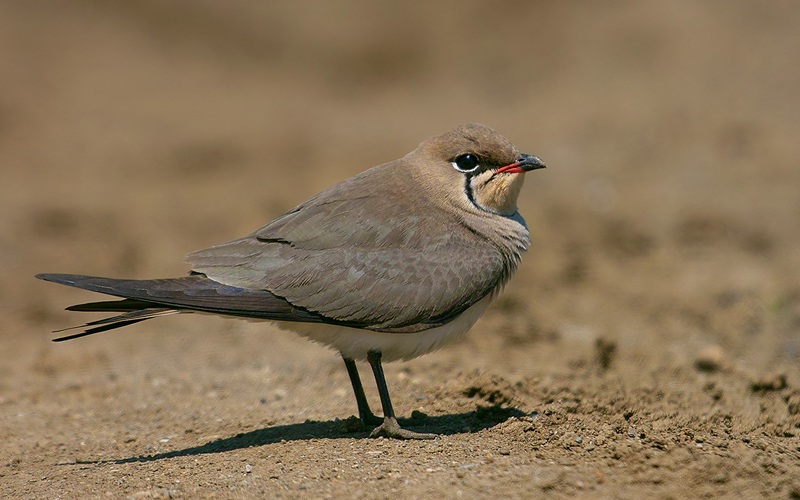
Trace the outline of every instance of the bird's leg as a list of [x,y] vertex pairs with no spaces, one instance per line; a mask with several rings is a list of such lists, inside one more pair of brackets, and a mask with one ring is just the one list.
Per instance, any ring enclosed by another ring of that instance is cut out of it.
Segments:
[[365,425],[374,425],[381,424],[383,420],[373,414],[370,408],[362,386],[357,367],[353,359],[343,356],[343,359],[347,369],[356,399],[360,420]]
[[409,430],[401,428],[396,419],[390,398],[381,363],[381,351],[368,351],[368,360],[372,368],[375,378],[383,409],[384,417],[383,423],[371,432],[370,437],[384,437],[400,439],[433,439],[437,437],[435,434],[413,432]]

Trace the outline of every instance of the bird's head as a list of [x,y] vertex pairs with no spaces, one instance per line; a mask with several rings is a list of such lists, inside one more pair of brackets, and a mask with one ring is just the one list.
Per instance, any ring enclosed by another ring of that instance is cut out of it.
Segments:
[[523,183],[525,172],[546,167],[544,163],[535,156],[519,152],[510,141],[491,128],[478,124],[465,124],[446,133],[427,140],[410,154],[417,168],[415,174],[423,185],[430,187],[434,196],[442,196],[458,204],[505,216],[513,215],[517,210],[516,201]]

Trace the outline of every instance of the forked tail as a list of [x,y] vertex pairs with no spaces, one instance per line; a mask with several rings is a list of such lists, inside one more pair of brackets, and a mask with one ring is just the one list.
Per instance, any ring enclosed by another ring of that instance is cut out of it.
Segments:
[[119,312],[123,314],[56,331],[82,330],[69,335],[58,337],[54,341],[68,340],[133,324],[149,319],[181,312],[199,311],[227,315],[280,321],[325,322],[330,321],[321,315],[296,306],[266,290],[256,290],[230,286],[214,281],[201,274],[196,274],[179,278],[143,280],[118,279],[66,274],[38,274],[38,279],[123,298],[119,300],[84,303],[67,307],[71,311],[98,312]]

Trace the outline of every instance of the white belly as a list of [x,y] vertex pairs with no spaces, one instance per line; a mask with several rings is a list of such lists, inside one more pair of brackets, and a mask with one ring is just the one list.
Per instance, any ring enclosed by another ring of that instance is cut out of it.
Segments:
[[275,322],[281,328],[295,332],[316,342],[330,346],[342,353],[344,357],[360,360],[366,360],[368,351],[374,350],[381,351],[383,361],[408,360],[437,349],[455,340],[468,331],[488,307],[495,294],[491,293],[473,305],[447,324],[416,333],[385,333],[333,325],[313,323]]

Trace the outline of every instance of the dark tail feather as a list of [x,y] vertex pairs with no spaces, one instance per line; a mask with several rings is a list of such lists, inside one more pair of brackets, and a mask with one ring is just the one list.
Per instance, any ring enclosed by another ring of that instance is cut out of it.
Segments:
[[124,299],[116,301],[103,301],[86,303],[73,305],[66,308],[67,311],[90,312],[118,312],[137,311],[148,308],[153,306],[153,303],[130,299]]
[[201,274],[195,274],[181,278],[142,280],[118,279],[66,274],[38,274],[36,278],[69,286],[123,298],[123,300],[96,302],[74,305],[66,309],[72,311],[107,312],[122,312],[123,314],[59,331],[83,328],[83,332],[55,339],[61,341],[101,332],[136,323],[145,320],[178,312],[197,311],[260,319],[305,322],[336,322],[311,311],[298,307],[266,290],[255,290],[229,286],[212,280]]
[[129,312],[116,316],[86,323],[82,325],[56,330],[52,333],[58,333],[71,330],[82,329],[83,331],[77,333],[59,337],[52,340],[58,342],[82,337],[130,325],[149,319],[163,316],[180,312],[180,310],[164,308],[151,308],[143,309]]

